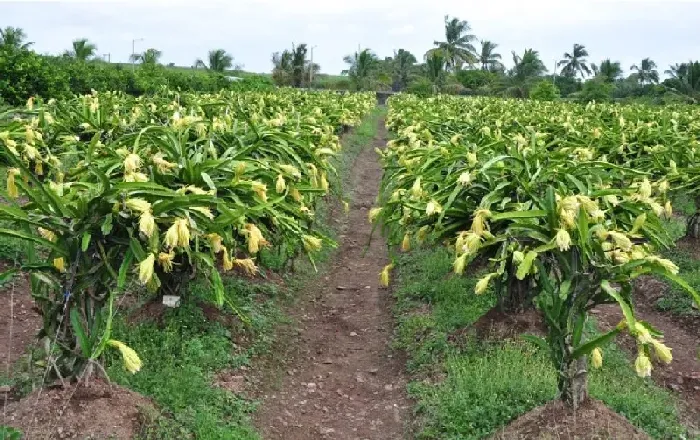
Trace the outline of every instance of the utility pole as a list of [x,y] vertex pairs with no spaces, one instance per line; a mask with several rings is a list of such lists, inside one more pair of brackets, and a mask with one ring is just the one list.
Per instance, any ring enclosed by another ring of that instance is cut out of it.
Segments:
[[108,54],[103,54],[103,58],[109,63],[111,63],[111,53],[106,53]]
[[139,41],[140,42],[145,40],[143,38],[139,38],[137,39],[132,39],[132,48],[131,55],[132,71],[135,71],[135,42]]
[[556,85],[556,80],[555,82],[556,76],[557,61],[555,59],[554,63],[553,78],[553,84]]

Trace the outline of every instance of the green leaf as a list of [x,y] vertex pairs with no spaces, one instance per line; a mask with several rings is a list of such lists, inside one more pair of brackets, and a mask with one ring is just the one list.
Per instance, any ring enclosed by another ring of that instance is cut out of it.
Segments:
[[87,251],[90,243],[91,238],[91,234],[88,230],[83,234],[82,238],[81,249],[84,253],[85,252]]
[[611,286],[608,280],[603,280],[601,283],[601,288],[616,300],[622,309],[624,315],[628,326],[631,330],[635,328],[636,320],[631,306],[627,303],[619,292]]
[[577,359],[584,355],[588,355],[594,348],[599,347],[611,341],[621,332],[616,328],[595,338],[574,349],[572,355],[574,359]]
[[77,308],[73,307],[70,313],[70,318],[71,324],[78,340],[79,345],[82,353],[85,358],[89,358],[91,354],[92,350],[88,337],[81,322],[79,314]]

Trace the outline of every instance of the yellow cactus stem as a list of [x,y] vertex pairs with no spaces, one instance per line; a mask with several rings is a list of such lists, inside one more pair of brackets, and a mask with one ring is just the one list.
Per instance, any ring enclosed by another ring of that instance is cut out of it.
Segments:
[[164,155],[161,153],[157,153],[152,159],[153,163],[161,174],[165,174],[170,170],[177,167],[177,164],[169,162],[164,159]]
[[602,353],[600,349],[596,347],[592,350],[591,357],[593,367],[597,369],[601,368],[603,363],[603,358]]
[[496,274],[498,273],[490,273],[480,279],[477,283],[475,287],[475,293],[476,295],[480,295],[486,292],[487,289],[492,278],[493,278],[498,275]]
[[323,191],[328,192],[329,188],[329,183],[327,179],[327,176],[325,172],[322,172],[320,175],[320,186]]
[[646,213],[642,213],[641,215],[637,216],[633,224],[633,227],[629,234],[635,234],[645,225],[647,218],[647,217]]
[[537,253],[533,251],[528,251],[525,255],[522,261],[519,265],[516,274],[517,279],[521,280],[525,279],[527,275],[531,273],[534,261],[537,257]]
[[126,207],[133,211],[142,213],[151,210],[151,204],[147,201],[143,199],[139,198],[130,198],[125,201]]
[[307,252],[317,252],[321,250],[322,246],[322,239],[309,235],[303,235],[302,239],[304,247]]
[[191,207],[192,210],[200,213],[209,219],[212,220],[214,219],[214,214],[212,213],[210,208],[206,207]]
[[108,340],[106,345],[116,348],[120,351],[122,357],[124,368],[129,372],[133,374],[137,373],[141,369],[143,365],[141,360],[136,352],[131,348],[122,342],[115,340]]
[[656,256],[647,256],[645,259],[648,261],[661,265],[666,270],[674,275],[677,275],[679,271],[679,267],[674,263],[670,260],[661,258]]
[[644,353],[640,352],[635,362],[635,368],[636,372],[639,377],[647,377],[651,376],[652,365],[648,356]]
[[249,258],[244,259],[233,259],[233,265],[243,270],[247,275],[251,277],[257,275],[258,269],[253,260]]
[[674,160],[670,160],[669,166],[671,175],[677,175],[678,173],[677,169],[677,165],[675,161]]
[[190,233],[188,225],[188,219],[178,219],[175,223],[177,227],[177,231],[178,243],[179,246],[185,248],[189,247],[190,237]]
[[630,239],[623,233],[615,231],[609,231],[609,235],[613,240],[616,246],[627,252],[632,249],[633,245]]
[[276,192],[279,194],[285,192],[286,188],[286,183],[282,174],[278,174],[276,182]]
[[17,198],[19,194],[18,195],[18,191],[15,180],[16,176],[20,175],[20,170],[17,168],[9,168],[7,171],[7,190],[9,198]]
[[568,251],[570,248],[571,242],[571,238],[568,232],[564,229],[558,229],[556,237],[556,243],[559,248],[561,252]]
[[664,207],[660,204],[656,202],[653,201],[649,201],[649,205],[652,210],[657,217],[662,218],[665,216],[665,211]]
[[164,245],[168,248],[173,248],[177,246],[178,242],[178,231],[177,220],[169,228],[166,232],[165,236]]
[[269,241],[265,240],[260,229],[255,225],[251,223],[245,225],[246,230],[246,234],[248,239],[248,250],[250,254],[255,254],[259,252],[260,248],[269,245]]
[[54,258],[53,263],[53,265],[59,272],[64,273],[66,272],[65,263],[65,261],[63,257],[57,257],[59,258]]
[[417,242],[422,244],[425,240],[429,231],[429,226],[425,225],[419,229],[416,235]]
[[394,264],[392,263],[387,265],[383,268],[383,269],[380,274],[380,287],[387,288],[389,287],[390,281],[390,271],[394,268]]
[[438,214],[442,212],[442,208],[440,204],[436,201],[434,200],[430,200],[426,206],[426,215],[430,216]]
[[478,209],[475,213],[472,223],[471,227],[471,231],[477,235],[480,236],[484,234],[486,224],[484,220],[491,216],[491,212],[486,209]]
[[350,206],[348,202],[347,201],[343,201],[342,204],[343,204],[343,208],[344,212],[346,215],[349,214],[350,210]]
[[668,181],[667,180],[663,180],[658,183],[658,188],[659,192],[663,194],[667,193],[670,188],[670,185]]
[[37,176],[42,176],[43,174],[43,164],[41,161],[37,161],[35,164],[35,174],[39,175]]
[[230,256],[228,249],[229,248],[223,247],[223,267],[225,271],[230,271],[233,267],[233,261]]
[[411,240],[410,236],[407,232],[403,238],[401,246],[401,251],[406,252],[410,251],[411,247]]
[[140,216],[139,221],[139,228],[140,232],[144,234],[145,236],[150,238],[156,230],[156,225],[155,220],[151,211],[144,211]]
[[618,249],[612,251],[611,257],[614,263],[620,265],[629,263],[630,259],[629,255],[625,252]]
[[671,218],[673,214],[673,209],[670,200],[665,203],[664,208],[665,217],[668,219],[670,219]]
[[279,168],[287,174],[288,174],[295,178],[301,178],[301,173],[298,168],[295,167],[291,165],[287,165],[283,164],[284,165],[279,165]]
[[245,173],[247,166],[246,162],[242,161],[237,163],[235,170],[236,177],[239,177]]
[[221,236],[215,233],[211,233],[205,236],[210,240],[210,243],[211,247],[214,253],[217,254],[223,250],[224,250],[224,248],[222,244],[222,240],[223,240]]
[[126,174],[129,174],[137,172],[141,165],[141,160],[139,156],[133,153],[131,153],[126,156],[123,163]]
[[53,242],[57,239],[56,234],[52,231],[48,230],[41,227],[38,227],[38,232],[42,238],[43,238],[49,241]]
[[466,154],[468,165],[471,167],[475,166],[478,163],[477,156],[475,153],[470,152]]
[[469,255],[468,253],[464,253],[456,258],[453,264],[453,269],[455,274],[461,275],[463,274],[466,267],[466,265],[467,259]]
[[124,181],[127,182],[147,182],[148,180],[148,176],[143,173],[139,172],[134,172],[130,173],[125,173],[124,176]]
[[469,186],[472,181],[472,177],[470,172],[462,172],[458,178],[458,183],[463,186]]
[[142,284],[145,285],[150,281],[154,273],[155,255],[151,252],[145,259],[140,262],[139,267],[139,279]]
[[297,188],[292,188],[290,192],[290,194],[295,201],[297,202],[301,202],[303,199],[303,197]]
[[158,262],[163,269],[164,273],[170,273],[173,268],[173,261],[175,257],[175,253],[172,251],[168,252],[160,252],[158,256]]
[[258,181],[253,181],[252,184],[252,189],[265,203],[267,200],[267,186],[264,184]]
[[421,177],[419,176],[414,182],[414,183],[411,190],[411,194],[413,198],[420,198],[422,195],[421,181]]
[[368,214],[368,218],[370,223],[374,223],[383,210],[383,208],[376,207],[370,209]]
[[650,198],[652,193],[652,187],[648,179],[646,178],[645,178],[640,185],[638,191],[638,193],[641,199],[645,200]]
[[671,350],[673,350],[661,342],[657,340],[652,340],[652,345],[656,354],[660,361],[665,362],[663,363],[669,364],[672,360],[672,355]]

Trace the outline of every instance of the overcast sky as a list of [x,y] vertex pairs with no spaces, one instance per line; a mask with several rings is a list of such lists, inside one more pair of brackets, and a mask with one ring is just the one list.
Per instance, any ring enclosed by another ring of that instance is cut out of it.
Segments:
[[23,28],[38,52],[57,54],[69,48],[73,39],[84,37],[97,44],[99,54],[111,53],[111,61],[126,61],[131,53],[132,38],[144,38],[136,43],[136,53],[152,47],[163,51],[162,62],[191,67],[197,57],[205,58],[209,49],[224,48],[250,71],[266,72],[271,70],[270,54],[303,42],[316,47],[313,60],[320,63],[323,73],[339,73],[344,67],[343,56],[354,52],[358,46],[374,50],[380,57],[389,56],[398,48],[410,50],[420,59],[433,42],[444,37],[443,16],[447,14],[468,20],[477,36],[497,43],[506,65],[511,65],[511,50],[521,53],[526,48],[537,49],[548,68],[576,43],[585,44],[590,54],[589,61],[597,63],[605,57],[620,61],[625,69],[647,56],[655,60],[661,73],[672,63],[700,58],[700,1],[522,0],[235,0],[225,1],[200,0],[185,1],[175,0],[38,2],[26,1],[9,2],[0,0],[0,27],[11,26]]

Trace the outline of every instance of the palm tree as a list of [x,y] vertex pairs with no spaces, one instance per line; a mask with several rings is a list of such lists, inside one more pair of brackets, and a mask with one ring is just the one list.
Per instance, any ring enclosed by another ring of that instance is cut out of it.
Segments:
[[344,57],[344,62],[348,64],[348,69],[342,71],[342,74],[348,75],[355,86],[357,90],[365,90],[371,88],[373,78],[372,77],[379,65],[379,58],[369,49],[365,49],[359,52],[357,52],[352,55],[348,55]]
[[548,71],[546,67],[540,58],[538,51],[531,49],[526,49],[522,56],[517,55],[513,50],[512,55],[514,66],[511,72],[511,76],[515,77],[518,81],[522,82],[530,78],[537,77],[542,75]]
[[562,75],[566,76],[575,77],[580,73],[582,77],[584,77],[591,74],[591,70],[587,64],[585,57],[589,55],[584,45],[574,44],[573,51],[570,53],[565,53],[564,58],[557,63],[557,67],[564,66],[561,72]]
[[649,58],[644,58],[639,66],[635,64],[630,67],[630,70],[637,72],[639,83],[643,85],[649,83],[658,83],[659,79],[659,75],[656,69],[657,67],[654,61]]
[[223,73],[224,71],[233,67],[233,57],[223,49],[209,50],[208,59],[208,66],[202,59],[197,59],[195,63],[195,67],[203,67],[208,71]]
[[273,68],[272,73],[273,79],[278,86],[288,86],[292,84],[292,73],[293,69],[292,64],[293,56],[292,52],[288,50],[284,50],[282,53],[278,52],[273,53],[272,58]]
[[619,62],[614,62],[609,59],[606,59],[601,62],[599,67],[597,69],[596,75],[603,79],[603,81],[608,82],[613,82],[622,76],[622,70],[621,66]]
[[426,70],[427,76],[433,84],[435,91],[439,91],[443,85],[445,77],[447,63],[447,59],[441,51],[434,51],[427,56],[426,63]]
[[663,82],[668,83],[673,87],[684,93],[689,94],[700,92],[700,62],[696,61],[688,61],[690,62],[677,64],[670,66],[670,69],[665,71],[671,78]]
[[74,40],[72,44],[73,49],[70,51],[68,51],[64,54],[69,57],[74,58],[79,61],[85,61],[94,56],[97,50],[97,46],[95,44],[91,43],[85,38]]
[[394,56],[392,60],[392,72],[394,88],[396,90],[403,90],[408,84],[411,70],[417,61],[416,57],[410,52],[404,49],[400,49],[394,52]]
[[3,29],[0,29],[0,46],[4,46],[19,49],[27,49],[35,43],[32,42],[25,42],[26,38],[26,33],[20,28],[9,27],[9,26]]
[[135,62],[139,62],[145,65],[154,65],[158,64],[161,56],[162,56],[162,52],[154,48],[149,48],[144,52],[140,54],[132,54],[130,59]]
[[478,56],[478,61],[481,65],[482,70],[488,70],[499,64],[499,60],[501,60],[501,55],[495,52],[495,50],[499,45],[487,40],[485,41],[480,41],[481,45],[481,50]]
[[293,83],[294,87],[302,87],[305,78],[307,59],[306,60],[307,48],[307,44],[301,44],[293,48],[292,57],[292,73]]
[[[437,41],[433,42],[442,53],[448,67],[454,70],[460,68],[464,63],[473,64],[478,60],[475,54],[476,51],[471,42],[476,40],[476,36],[468,33],[471,31],[471,27],[467,21],[459,19],[455,17],[451,18],[447,15],[445,18],[445,35],[446,41],[442,42]],[[431,56],[433,51],[429,51],[426,58]]]

